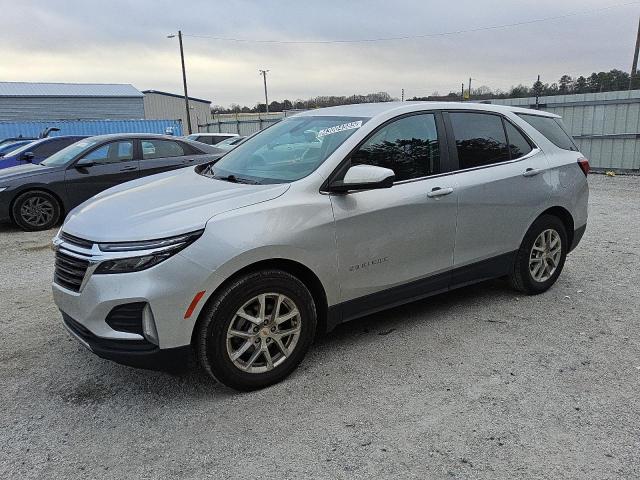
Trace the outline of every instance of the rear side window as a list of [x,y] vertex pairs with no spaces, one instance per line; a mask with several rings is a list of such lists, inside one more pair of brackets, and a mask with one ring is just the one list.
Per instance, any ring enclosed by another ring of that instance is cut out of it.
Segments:
[[149,159],[173,157],[184,156],[185,152],[182,146],[178,142],[167,140],[142,140],[142,145],[143,159],[145,160]]
[[560,119],[528,114],[518,114],[519,116],[542,134],[555,145],[560,148],[566,150],[576,151],[578,150],[572,139],[566,131]]
[[449,116],[451,121],[458,155],[460,169],[464,169],[488,165],[509,160],[510,156],[501,116],[481,113],[457,112],[450,112]]
[[194,139],[199,142],[204,143],[211,145],[214,143],[213,138],[214,137],[208,136],[199,136]]
[[511,159],[517,159],[526,155],[532,151],[532,147],[530,143],[517,128],[508,121],[504,120],[505,127]]
[[440,153],[435,118],[433,114],[419,114],[402,118],[386,125],[373,134],[351,157],[351,165],[365,164],[387,168],[394,170],[396,181],[400,181],[428,176],[437,172]]

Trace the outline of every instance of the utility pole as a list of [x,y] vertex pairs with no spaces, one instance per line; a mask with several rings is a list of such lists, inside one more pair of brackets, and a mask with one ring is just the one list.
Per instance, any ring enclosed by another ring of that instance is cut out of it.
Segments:
[[401,93],[401,101],[404,102],[404,88],[402,88]]
[[468,89],[469,95],[469,100],[471,100],[471,83],[472,79],[470,76],[469,81],[469,85]]
[[266,112],[268,115],[269,111],[269,107],[267,91],[267,85],[266,80],[267,72],[269,72],[269,70],[259,70],[260,75],[264,76],[263,77],[264,86],[265,102]]
[[[186,110],[187,126],[187,130],[188,134],[193,133],[192,128],[190,114],[190,109],[188,93],[187,88],[187,83],[185,65],[183,46],[182,33],[179,29],[178,35],[182,70],[183,82],[185,105]],[[173,34],[167,36],[167,38],[173,38],[176,36]]]
[[461,93],[461,101],[464,101],[464,82],[462,82]]
[[629,90],[631,90],[633,82],[637,74],[637,69],[639,52],[640,48],[640,19],[639,22],[636,41],[632,67],[631,72],[629,84]]

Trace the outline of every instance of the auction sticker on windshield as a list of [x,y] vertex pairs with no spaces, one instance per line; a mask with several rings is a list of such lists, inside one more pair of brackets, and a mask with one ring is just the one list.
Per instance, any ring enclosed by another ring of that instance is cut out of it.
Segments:
[[328,135],[348,130],[360,128],[362,125],[362,120],[347,123],[323,129],[318,132],[317,137],[319,138]]

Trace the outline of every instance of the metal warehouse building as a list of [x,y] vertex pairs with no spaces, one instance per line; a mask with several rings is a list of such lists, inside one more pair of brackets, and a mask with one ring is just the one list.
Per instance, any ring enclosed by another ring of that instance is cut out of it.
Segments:
[[[186,133],[187,123],[186,112],[184,96],[166,92],[154,90],[144,90],[144,100],[145,118],[150,119],[181,119],[183,127]],[[211,101],[192,97],[189,97],[191,123],[193,132],[199,132],[202,127],[212,121],[211,108]]]
[[52,83],[0,82],[0,121],[61,120],[89,119],[93,120],[112,119],[144,119],[144,95],[130,84],[88,84]]

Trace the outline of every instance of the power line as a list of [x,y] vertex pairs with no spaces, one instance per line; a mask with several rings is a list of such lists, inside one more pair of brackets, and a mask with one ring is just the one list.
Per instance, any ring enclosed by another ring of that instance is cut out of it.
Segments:
[[509,28],[562,19],[583,15],[588,15],[618,8],[640,4],[640,2],[629,2],[590,10],[574,12],[562,15],[547,17],[512,23],[479,27],[468,29],[436,33],[409,35],[363,39],[308,40],[287,40],[265,39],[251,39],[243,38],[221,37],[213,35],[189,34],[182,34],[185,36],[210,39],[209,40],[249,43],[286,44],[297,44],[301,45],[316,44],[335,44],[358,43],[369,43],[439,37],[456,35],[476,32]]

